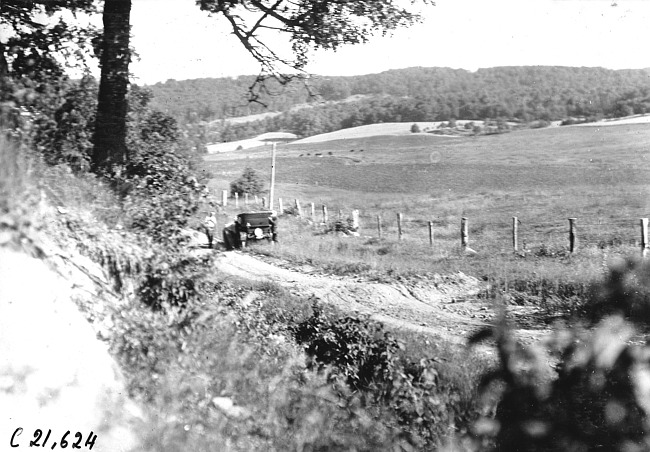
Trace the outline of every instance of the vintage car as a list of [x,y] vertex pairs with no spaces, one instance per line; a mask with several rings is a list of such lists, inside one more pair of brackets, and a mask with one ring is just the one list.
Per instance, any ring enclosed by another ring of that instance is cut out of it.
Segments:
[[275,212],[269,211],[260,211],[258,212],[248,212],[238,214],[235,221],[232,225],[225,227],[223,235],[224,239],[224,243],[227,249],[245,247],[249,241],[253,241],[266,240],[270,242],[277,240],[277,233],[276,229],[277,219]]

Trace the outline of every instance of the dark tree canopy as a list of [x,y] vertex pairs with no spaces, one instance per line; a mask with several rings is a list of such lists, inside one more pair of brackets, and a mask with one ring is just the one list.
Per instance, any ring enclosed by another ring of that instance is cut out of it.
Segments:
[[[93,0],[1,0],[0,5],[0,25],[7,33],[8,39],[4,42],[0,38],[0,75],[13,74],[17,76],[28,74],[34,75],[55,70],[61,70],[59,61],[64,60],[69,63],[83,59],[83,51],[95,33],[95,29],[91,27],[80,27],[55,14],[65,11],[76,15],[81,13],[88,14],[96,11]],[[60,55],[63,59],[55,59]]]
[[261,194],[264,189],[264,182],[260,174],[250,167],[246,167],[240,177],[230,183],[230,192],[232,195],[237,194],[241,196],[247,193],[251,195]]
[[25,139],[25,130],[20,131],[25,123],[24,111],[28,111],[32,118],[45,121],[53,115],[58,105],[63,99],[69,80],[65,72],[66,67],[75,67],[85,69],[92,54],[91,41],[97,33],[96,29],[90,26],[80,26],[78,21],[71,19],[92,14],[95,10],[92,0],[0,0],[0,128],[17,139]]

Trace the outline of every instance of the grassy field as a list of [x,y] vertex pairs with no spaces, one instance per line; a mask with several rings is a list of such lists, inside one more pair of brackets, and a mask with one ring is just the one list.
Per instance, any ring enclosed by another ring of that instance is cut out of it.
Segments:
[[[462,271],[488,279],[495,278],[503,285],[552,285],[557,289],[564,284],[582,286],[589,280],[601,276],[605,261],[615,255],[638,252],[639,218],[650,216],[648,177],[650,173],[650,125],[632,124],[606,127],[564,127],[518,131],[500,135],[452,138],[422,135],[380,136],[278,147],[276,194],[287,204],[298,198],[309,213],[308,203],[315,202],[320,222],[320,205],[327,204],[331,218],[335,219],[340,208],[346,217],[352,209],[360,209],[362,223],[361,238],[347,239],[322,234],[322,227],[308,228],[291,220],[283,221],[283,243],[272,251],[275,255],[322,265],[336,272],[369,272],[375,274],[389,274]],[[215,192],[223,189],[248,165],[268,175],[270,150],[262,148],[229,155],[209,156],[205,164],[215,176],[210,185]],[[469,218],[470,246],[479,253],[471,257],[459,252],[459,231],[462,216]],[[568,217],[576,217],[581,250],[577,255],[568,256]],[[512,254],[512,216],[519,218],[519,239],[520,255]],[[397,242],[396,215],[400,211],[404,217],[404,239]],[[428,221],[433,221],[435,241],[433,249],[428,244]],[[378,214],[381,218],[383,236],[379,241],[376,223]]]

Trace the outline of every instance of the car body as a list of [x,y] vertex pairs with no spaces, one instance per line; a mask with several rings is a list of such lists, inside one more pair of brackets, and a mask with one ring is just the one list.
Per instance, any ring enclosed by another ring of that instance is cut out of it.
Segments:
[[246,246],[248,242],[263,240],[277,242],[277,217],[275,211],[257,211],[255,212],[247,212],[238,214],[233,222],[226,225],[223,230],[223,242],[226,249],[229,250],[241,248]]

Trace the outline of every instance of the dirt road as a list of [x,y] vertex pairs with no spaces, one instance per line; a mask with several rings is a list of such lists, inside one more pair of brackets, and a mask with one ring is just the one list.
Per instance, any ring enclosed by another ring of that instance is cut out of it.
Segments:
[[[223,273],[255,281],[271,281],[302,298],[315,298],[323,302],[333,304],[348,311],[368,314],[374,319],[392,327],[425,333],[459,344],[464,344],[471,333],[489,324],[494,315],[490,301],[477,295],[485,289],[484,283],[470,276],[459,273],[425,279],[392,281],[388,283],[371,281],[359,277],[324,275],[312,267],[294,265],[284,261],[235,251],[218,254],[215,266]],[[535,342],[548,331],[541,328],[521,328],[517,330],[517,335],[523,342]],[[530,308],[512,307],[509,311],[511,317],[524,319],[533,313]]]

